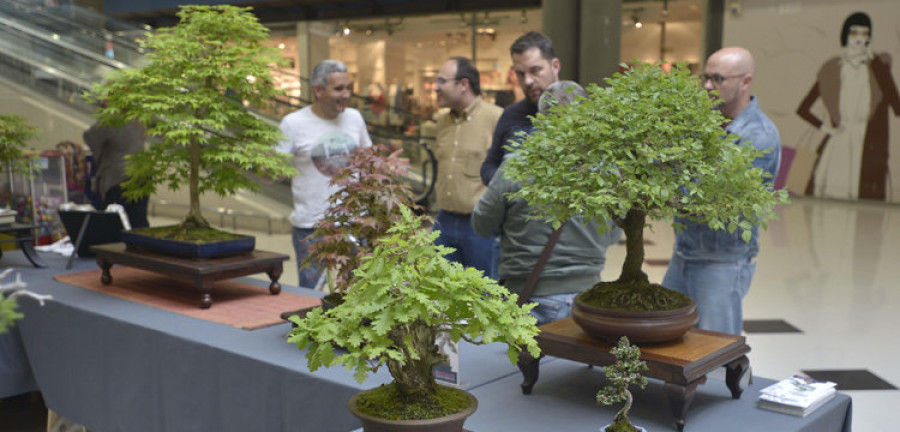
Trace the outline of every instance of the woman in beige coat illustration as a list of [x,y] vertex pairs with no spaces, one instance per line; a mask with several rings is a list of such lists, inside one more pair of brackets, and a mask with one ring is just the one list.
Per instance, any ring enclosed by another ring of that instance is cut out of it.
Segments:
[[[797,110],[799,116],[827,134],[818,147],[815,171],[807,186],[806,194],[829,198],[885,200],[887,196],[889,143],[888,110],[892,109],[895,115],[900,114],[900,98],[890,70],[890,57],[887,53],[873,54],[871,47],[872,25],[868,14],[858,12],[851,15],[845,20],[841,33],[842,55],[827,60],[818,73],[817,80]],[[820,119],[811,112],[810,108],[820,97],[828,113],[828,119]]]

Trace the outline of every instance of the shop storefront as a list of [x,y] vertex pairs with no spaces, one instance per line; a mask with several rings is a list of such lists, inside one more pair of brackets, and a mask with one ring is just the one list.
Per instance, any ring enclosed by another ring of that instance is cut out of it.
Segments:
[[[292,73],[283,75],[282,85],[287,92],[296,97],[306,94],[297,76],[308,76],[310,65],[304,65],[303,57],[312,63],[325,58],[339,59],[346,63],[353,79],[356,94],[368,98],[371,104],[360,107],[371,123],[401,128],[405,121],[395,108],[422,118],[431,118],[438,106],[433,91],[436,73],[445,60],[454,56],[473,58],[481,74],[483,97],[503,107],[521,98],[522,94],[511,71],[509,47],[517,37],[531,30],[542,31],[544,12],[539,8],[499,11],[434,15],[271,24],[273,43],[284,51]],[[621,45],[617,61],[686,62],[697,68],[701,59],[705,0],[625,2],[622,7]]]

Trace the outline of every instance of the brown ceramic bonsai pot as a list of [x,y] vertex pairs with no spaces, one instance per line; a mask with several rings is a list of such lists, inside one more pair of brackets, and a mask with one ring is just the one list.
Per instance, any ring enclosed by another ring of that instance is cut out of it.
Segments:
[[363,392],[353,396],[349,402],[349,408],[352,414],[361,420],[363,427],[363,432],[462,432],[465,420],[474,413],[478,405],[477,399],[472,395],[466,392],[470,402],[469,406],[457,413],[442,417],[424,420],[389,420],[369,415],[358,411],[356,407],[356,400]]
[[636,312],[598,307],[580,301],[583,293],[576,297],[572,312],[573,320],[585,333],[594,338],[614,343],[622,336],[627,336],[632,342],[643,343],[662,342],[677,339],[695,326],[698,321],[695,302],[691,301],[690,305],[675,309],[664,311]]

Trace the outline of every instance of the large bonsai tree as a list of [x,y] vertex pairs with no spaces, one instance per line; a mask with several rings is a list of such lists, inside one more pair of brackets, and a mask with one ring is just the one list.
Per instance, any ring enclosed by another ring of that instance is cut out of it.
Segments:
[[245,8],[227,6],[182,6],[178,13],[180,22],[173,27],[160,29],[141,44],[148,50],[148,64],[140,69],[126,69],[115,72],[88,93],[87,99],[101,105],[98,114],[101,123],[115,125],[136,120],[148,127],[148,135],[159,137],[159,142],[129,158],[126,169],[129,178],[123,185],[127,199],[151,196],[161,184],[175,191],[187,183],[190,200],[190,210],[182,225],[187,229],[210,226],[201,214],[200,195],[208,190],[227,197],[242,188],[257,189],[258,185],[244,173],[251,172],[268,177],[292,176],[295,172],[287,155],[278,154],[272,146],[280,137],[279,129],[245,109],[244,103],[255,106],[271,100],[278,92],[273,84],[271,68],[282,63],[276,48],[265,45],[269,31]]
[[[476,344],[496,342],[507,342],[509,359],[514,364],[523,348],[536,358],[540,351],[534,338],[539,333],[529,312],[533,305],[518,307],[515,296],[476,270],[449,261],[442,257],[452,249],[432,244],[438,233],[422,228],[423,217],[414,215],[406,206],[400,206],[402,218],[376,243],[373,251],[355,271],[355,277],[341,305],[327,311],[313,309],[305,318],[291,317],[296,326],[287,339],[306,351],[309,368],[314,371],[323,366],[342,365],[351,370],[361,383],[368,374],[386,365],[394,381],[389,391],[402,409],[401,418],[411,419],[420,407],[440,405],[439,387],[432,374],[433,367],[446,360],[436,344],[436,335],[445,330],[455,343],[462,339]],[[375,416],[386,417],[385,412],[375,412]],[[335,347],[342,347],[345,351],[337,353]]]
[[644,259],[643,231],[648,219],[669,220],[677,216],[707,224],[714,229],[740,230],[745,241],[750,241],[752,226],[773,217],[773,207],[786,199],[783,191],[774,192],[763,182],[768,173],[751,165],[760,152],[749,145],[735,145],[736,135],[725,136],[721,126],[725,120],[696,77],[692,77],[685,66],[680,65],[667,72],[656,65],[639,64],[607,80],[607,87],[588,86],[588,96],[568,105],[555,107],[546,115],[539,115],[534,122],[534,130],[515,151],[517,155],[505,165],[507,175],[522,182],[522,189],[515,194],[537,207],[538,216],[558,226],[570,217],[581,214],[589,219],[602,220],[611,219],[624,230],[627,252],[618,284],[635,288],[650,287],[647,275],[641,270]]
[[343,293],[350,285],[354,271],[373,250],[377,239],[386,235],[389,228],[402,219],[401,207],[415,207],[408,183],[403,180],[409,168],[409,160],[398,156],[400,151],[392,152],[385,144],[358,149],[350,156],[348,165],[332,178],[331,184],[341,188],[329,198],[329,205],[322,219],[317,223],[314,235],[322,239],[310,247],[310,255],[303,263],[317,263],[330,271],[329,290],[333,293]]

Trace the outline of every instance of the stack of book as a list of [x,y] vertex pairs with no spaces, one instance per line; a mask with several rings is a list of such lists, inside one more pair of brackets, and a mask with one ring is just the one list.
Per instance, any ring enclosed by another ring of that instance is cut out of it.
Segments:
[[759,406],[760,408],[792,415],[801,417],[805,417],[834,397],[836,393],[835,382],[822,382],[803,376],[794,376],[782,380],[765,388],[760,391]]

